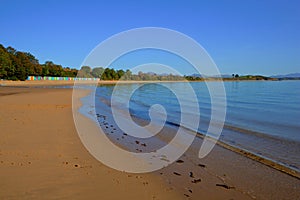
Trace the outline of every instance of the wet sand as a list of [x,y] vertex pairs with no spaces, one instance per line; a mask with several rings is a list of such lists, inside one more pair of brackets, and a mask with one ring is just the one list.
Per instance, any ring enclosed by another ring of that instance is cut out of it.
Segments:
[[[28,88],[0,87],[0,133],[1,137],[0,144],[0,199],[124,199],[269,199],[300,199],[300,180],[217,145],[205,159],[198,159],[198,152],[203,139],[197,137],[192,146],[178,161],[163,169],[153,173],[143,174],[131,174],[117,171],[107,167],[92,157],[83,146],[76,132],[72,115],[72,89]],[[114,129],[114,124],[108,121],[107,132],[112,132],[111,138],[133,142],[135,148],[146,152],[148,146],[141,142],[131,141],[129,137]]]
[[[188,151],[174,163],[165,168],[153,173],[161,176],[170,186],[191,199],[298,199],[300,196],[300,183],[299,174],[292,170],[290,170],[269,160],[263,159],[243,150],[238,149],[221,142],[218,142],[211,153],[203,159],[198,159],[198,153],[203,140],[201,136],[198,135]],[[121,147],[137,152],[150,152],[156,145],[158,140],[139,139],[132,137],[118,129],[111,116],[110,113],[103,112],[96,114],[100,125],[105,134],[110,138],[112,142]],[[160,139],[164,144],[171,140],[174,135],[174,128],[166,127],[155,137]],[[136,118],[132,116],[135,122],[142,125],[147,125],[146,121]],[[162,160],[168,162],[168,157],[163,157]]]

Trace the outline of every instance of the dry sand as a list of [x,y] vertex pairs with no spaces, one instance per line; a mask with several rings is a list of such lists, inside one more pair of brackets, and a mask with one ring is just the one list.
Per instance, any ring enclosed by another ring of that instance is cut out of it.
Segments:
[[73,123],[71,97],[72,93],[72,89],[46,89],[24,88],[0,88],[0,128],[1,132],[0,149],[0,199],[118,199],[122,198],[129,199],[180,199],[180,195],[175,191],[167,191],[167,187],[161,179],[149,174],[137,175],[124,173],[110,169],[93,158],[82,145],[78,137]]
[[197,138],[192,146],[179,161],[155,173],[141,174],[130,174],[110,169],[92,157],[83,146],[76,132],[72,116],[72,89],[65,89],[0,87],[0,199],[124,199],[267,199],[300,199],[300,180],[226,149],[217,145],[209,155],[201,160],[196,157],[201,143],[201,138]]

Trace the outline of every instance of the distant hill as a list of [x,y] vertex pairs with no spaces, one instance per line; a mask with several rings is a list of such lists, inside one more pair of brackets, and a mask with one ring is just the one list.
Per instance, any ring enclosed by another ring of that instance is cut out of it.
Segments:
[[[258,79],[256,80],[262,79],[267,80],[271,79],[272,80],[276,79],[281,80],[299,80],[300,78],[300,73],[289,73],[291,74],[279,75],[275,75],[268,77],[263,76],[259,75],[241,75],[239,76],[239,80],[244,79]],[[220,77],[220,76],[208,76],[197,74],[191,74],[190,77],[199,78],[216,78]],[[232,77],[232,75],[226,74],[222,74],[221,76],[224,79],[231,79]]]
[[[253,80],[268,80],[273,81],[281,79],[282,80],[291,79],[289,78],[276,78],[259,75],[242,75],[234,74],[230,75],[228,74],[224,74],[217,76],[208,76],[197,74],[193,74],[189,76],[185,76],[187,80],[192,81],[202,81],[207,79],[208,80],[219,80],[221,79],[225,81],[230,81],[234,80],[234,81]],[[290,78],[294,80],[295,79],[297,80],[297,78],[292,78]]]
[[291,74],[281,75],[274,75],[270,77],[274,78],[300,78],[300,73],[289,73]]

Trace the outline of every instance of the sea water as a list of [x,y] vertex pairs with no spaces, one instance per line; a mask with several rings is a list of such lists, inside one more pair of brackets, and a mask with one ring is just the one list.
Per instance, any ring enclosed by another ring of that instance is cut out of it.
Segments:
[[[282,164],[300,172],[300,81],[229,81],[224,83],[226,94],[226,117],[220,140],[230,145],[240,148]],[[166,123],[170,126],[179,126],[182,116],[180,106],[185,106],[185,114],[192,115],[200,114],[200,119],[197,132],[202,134],[206,134],[211,118],[211,97],[205,82],[169,82],[171,83],[123,84],[118,85],[119,92],[117,97],[122,103],[122,99],[129,98],[129,104],[120,104],[118,109],[128,109],[132,116],[146,120],[150,120],[149,114],[149,110],[152,105],[159,104],[164,108],[167,115]],[[97,88],[95,97],[96,103],[96,112],[100,112],[104,105],[109,109],[111,98],[115,85],[105,85]],[[191,86],[197,99],[195,99],[188,89]],[[131,94],[130,92],[134,87],[136,90]],[[198,105],[198,109],[194,106],[196,101]],[[172,91],[172,87],[177,89]]]

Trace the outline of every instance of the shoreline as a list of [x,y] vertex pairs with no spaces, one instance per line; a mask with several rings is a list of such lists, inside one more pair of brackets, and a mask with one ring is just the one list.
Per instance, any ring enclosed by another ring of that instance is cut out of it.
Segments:
[[[216,140],[216,144],[224,148],[236,153],[240,155],[251,159],[257,162],[265,165],[271,168],[287,174],[291,176],[300,180],[300,172],[283,164],[278,161],[273,160],[271,159],[247,150],[240,147],[238,147],[220,140]],[[184,127],[188,132],[195,132],[196,137],[202,138],[203,140],[205,136],[206,135],[198,131],[194,131]],[[137,117],[139,116],[134,116],[135,119],[139,121],[146,121],[141,123],[148,124],[147,120]],[[87,113],[83,113],[81,114],[88,115],[88,113]],[[213,140],[215,139],[211,138],[209,138]],[[168,125],[171,126],[173,125]]]
[[[245,149],[239,148],[221,141],[219,139],[216,144],[231,151],[241,155],[242,156],[249,158],[255,161],[265,165],[271,168],[287,174],[291,176],[300,180],[300,172],[297,171],[286,166],[285,165],[278,162],[274,161],[270,159],[256,154]],[[195,136],[199,137],[203,139],[205,135],[202,135],[204,134],[198,132]]]
[[[192,199],[207,198],[222,199],[226,198],[245,199],[296,199],[300,197],[299,179],[286,174],[243,156],[216,144],[213,150],[205,159],[198,159],[198,153],[202,140],[198,136],[188,151],[179,159],[184,163],[176,162],[154,173],[137,175],[128,173],[123,173],[110,169],[97,161],[86,151],[74,130],[73,120],[71,116],[71,106],[70,97],[72,93],[71,89],[0,87],[0,95],[1,107],[5,114],[0,120],[3,122],[1,126],[3,140],[0,151],[2,168],[0,175],[4,193],[0,193],[0,197],[8,198],[10,193],[17,195],[12,199],[18,199],[26,193],[38,197],[46,194],[58,197],[67,196],[77,199],[84,199],[86,193],[90,197],[102,197],[106,195],[113,195],[117,199],[126,196],[134,195],[137,199],[144,195],[144,199],[152,199],[151,193],[158,198],[166,195],[164,199]],[[123,135],[116,132],[112,136],[116,141]],[[146,149],[139,144],[135,144],[133,140],[133,148]],[[18,183],[13,181],[15,174],[17,175],[22,181]],[[62,189],[50,192],[42,188],[58,188]],[[38,123],[33,124],[33,119],[42,120]],[[23,123],[21,130],[15,123]],[[77,192],[80,196],[74,196],[74,187]],[[30,142],[27,137],[32,138],[39,137]],[[112,190],[118,191],[118,194],[111,194]],[[104,189],[97,190],[97,185]],[[50,126],[52,120],[56,124]],[[41,135],[40,129],[46,133]],[[133,194],[127,194],[129,189]],[[35,156],[34,151],[40,152]],[[82,187],[83,183],[89,186]],[[125,140],[130,141],[126,135]],[[24,154],[24,159],[19,156]],[[28,159],[31,164],[26,164]],[[70,188],[67,193],[65,188]],[[89,192],[92,187],[94,192]],[[126,188],[123,192],[119,189]],[[59,149],[65,149],[61,153]],[[66,185],[72,182],[72,186]],[[130,183],[133,186],[125,186]],[[160,187],[154,187],[157,183]]]
[[[148,80],[150,81],[146,81],[138,80],[140,81],[130,80],[103,80],[97,81],[98,85],[117,84],[117,83],[122,84],[151,83],[157,83],[188,82],[198,82],[213,81],[236,82],[240,82],[247,81],[251,82],[262,81],[291,81],[289,80],[262,80],[242,79],[221,79],[223,80],[217,79],[206,79],[204,80],[199,80],[191,81],[187,80],[173,81],[154,81]],[[67,80],[36,80],[16,81],[4,80],[0,80],[0,86],[24,86],[28,87],[41,86],[64,86],[62,85],[68,86],[73,85],[77,81]],[[88,84],[91,83],[95,85],[96,81],[80,81],[80,83],[84,83]]]
[[[294,169],[286,164],[282,163],[279,161],[273,160],[270,158],[255,153],[241,147],[234,146],[233,144],[230,144],[224,141],[218,140],[217,143],[218,145],[231,151],[239,154],[242,156],[244,156],[269,167],[279,171],[283,173],[285,173],[300,180],[300,172],[296,169]],[[202,140],[205,136],[206,135],[198,131],[194,131],[184,127],[187,130],[192,132],[196,132],[196,136],[201,138]],[[133,116],[136,118],[141,121],[147,121],[137,116]],[[267,135],[265,136],[269,137],[271,136]]]
[[[221,141],[218,141],[216,147],[224,150],[221,151],[230,151],[235,155],[232,157],[242,157],[243,160],[251,160],[247,162],[260,166],[262,165],[268,168],[267,171],[270,171],[267,173],[278,173],[284,176],[286,175],[292,179],[300,180],[299,172],[298,172],[280,164],[273,161],[269,159],[261,157],[260,156],[237,147],[232,146]],[[121,133],[118,136],[118,129],[114,129],[114,133],[109,131],[107,125],[111,124],[112,128],[116,126],[114,122],[109,120],[110,116],[106,114],[103,115],[99,113],[94,113],[100,118],[103,116],[106,121],[99,121],[101,129],[108,132],[104,133],[109,137],[111,137],[111,140],[113,142],[118,146],[128,150],[134,151],[134,149],[130,149],[127,145],[134,144],[134,141],[124,143],[124,144],[119,143],[120,138],[124,138]],[[154,173],[162,175],[162,170],[164,174],[165,173],[171,174],[174,169],[178,171],[177,168],[176,163],[174,163],[165,168]],[[185,157],[190,156],[197,161],[192,162],[193,165],[195,162],[199,162],[195,155],[189,155],[192,154],[190,150],[182,156]],[[134,116],[135,120],[142,124],[147,124],[146,120]],[[229,188],[235,186],[230,186],[224,178],[217,176],[223,181],[224,185],[228,186]],[[203,134],[197,133],[196,138],[203,140]],[[169,139],[161,138],[158,134],[158,138],[164,142],[162,143],[167,143]],[[140,139],[139,138],[138,143],[143,144],[147,143]],[[199,164],[197,165],[205,168],[206,164]],[[198,148],[196,144],[191,147],[193,149]],[[178,183],[177,187],[180,188],[182,183]],[[252,198],[256,198],[254,194],[254,196],[248,195]],[[88,111],[86,109],[86,115],[88,115]],[[116,136],[111,136],[112,134],[116,134]],[[136,149],[137,151],[141,151],[141,149]],[[174,128],[169,128],[168,131]],[[191,166],[192,169],[196,166]],[[268,177],[272,179],[272,176]],[[169,135],[165,137],[170,137]],[[176,174],[178,172],[173,172]]]
[[[219,140],[218,139],[217,144],[225,148],[241,155],[249,158],[255,161],[282,172],[287,174],[300,180],[300,172],[296,170],[285,165],[263,156],[258,155],[252,152],[242,148],[235,146]],[[60,81],[42,80],[33,80],[35,81],[0,81],[0,88],[3,87],[32,87],[41,86],[41,88],[45,87],[45,89],[50,88],[57,86],[63,86],[72,87],[76,81],[72,81],[64,80]],[[128,84],[159,83],[182,82],[204,82],[202,81],[99,81],[97,86],[106,85],[114,85],[118,83],[123,84]],[[203,139],[205,135],[202,133],[197,131],[196,136]],[[87,83],[90,82],[95,85],[95,81],[87,81]],[[251,81],[265,81],[263,80],[248,80]],[[5,84],[1,84],[1,82],[4,82]],[[79,82],[82,84],[82,81]],[[267,80],[270,81],[272,80]],[[188,130],[191,131],[193,130]]]

